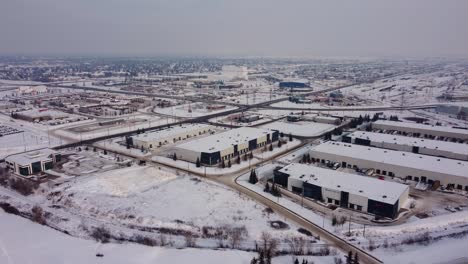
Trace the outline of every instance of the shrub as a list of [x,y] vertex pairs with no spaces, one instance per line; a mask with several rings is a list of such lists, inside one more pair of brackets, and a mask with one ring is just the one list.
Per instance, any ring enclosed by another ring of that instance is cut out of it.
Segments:
[[42,225],[44,225],[46,224],[46,220],[44,215],[43,210],[42,208],[36,205],[36,206],[33,207],[31,211],[32,215],[32,219],[33,221],[38,223]]
[[108,243],[111,237],[109,231],[103,227],[99,227],[92,230],[91,237],[93,237],[96,241],[104,243]]

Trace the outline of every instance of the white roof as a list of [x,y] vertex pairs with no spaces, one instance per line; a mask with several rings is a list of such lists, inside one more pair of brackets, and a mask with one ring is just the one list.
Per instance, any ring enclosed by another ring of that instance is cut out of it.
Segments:
[[381,180],[365,176],[361,176],[329,169],[326,169],[304,164],[292,163],[279,171],[290,175],[290,178],[296,179],[325,188],[343,191],[353,194],[367,197],[372,200],[379,201],[390,204],[394,204],[407,190],[409,187],[406,185],[388,181]]
[[200,129],[206,128],[207,129],[211,128],[211,126],[199,124],[187,124],[185,125],[172,127],[161,130],[156,131],[152,131],[142,134],[137,135],[133,137],[135,140],[144,141],[152,141],[166,138],[175,136],[179,134],[190,132],[195,130]]
[[179,145],[178,148],[190,150],[197,152],[211,153],[224,150],[232,146],[247,142],[251,140],[259,138],[268,134],[272,134],[274,132],[270,130],[256,128],[246,127],[241,127],[207,137],[193,140],[189,142]]
[[401,145],[416,146],[420,148],[431,149],[450,152],[459,154],[468,155],[468,144],[450,142],[435,140],[420,138],[410,137],[398,135],[394,135],[381,133],[357,131],[347,136],[354,138],[366,139],[372,142],[378,142],[393,143],[396,145]]
[[464,134],[468,135],[468,130],[464,129],[455,128],[444,126],[438,126],[422,124],[418,123],[402,122],[383,120],[379,120],[373,123],[378,124],[385,125],[389,126],[407,128],[418,129],[430,131],[447,133],[460,134]]
[[366,160],[378,163],[382,163],[397,166],[417,169],[423,171],[430,171],[447,175],[451,175],[463,177],[468,177],[468,162],[432,156],[418,154],[407,152],[397,151],[371,147],[351,144],[338,142],[329,141],[311,148],[311,151],[313,151],[330,154],[338,156],[344,156],[356,159]]
[[41,161],[50,160],[49,156],[52,154],[58,153],[57,152],[51,149],[42,149],[40,150],[36,150],[18,154],[8,156],[5,160],[9,162],[18,163],[16,164],[23,165],[28,165],[32,163]]

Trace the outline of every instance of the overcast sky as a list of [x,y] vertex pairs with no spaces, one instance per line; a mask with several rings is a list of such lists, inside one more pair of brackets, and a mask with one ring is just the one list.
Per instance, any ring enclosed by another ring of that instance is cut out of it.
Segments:
[[349,56],[468,56],[468,0],[462,0],[284,0],[68,0],[0,0],[0,54],[140,55],[289,56],[332,57]]

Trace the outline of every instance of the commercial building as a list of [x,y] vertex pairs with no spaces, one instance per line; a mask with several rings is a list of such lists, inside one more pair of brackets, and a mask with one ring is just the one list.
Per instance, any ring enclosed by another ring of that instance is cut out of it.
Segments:
[[310,87],[310,82],[307,80],[284,80],[280,82],[279,83],[279,87],[282,88],[305,88]]
[[41,172],[52,168],[54,163],[61,161],[61,155],[55,151],[50,149],[43,149],[17,154],[8,156],[5,160],[8,168],[9,168],[15,173],[23,176],[27,176]]
[[224,160],[228,160],[237,156],[245,154],[257,148],[267,145],[267,144],[278,140],[278,131],[246,127],[240,127],[242,128],[233,129],[225,132],[194,140],[188,142],[177,146],[175,151],[177,158],[195,163],[198,158],[202,164],[209,165],[214,165]]
[[343,142],[352,143],[360,145],[370,146],[415,153],[442,157],[454,159],[464,160],[468,161],[468,144],[449,142],[421,138],[409,137],[398,135],[371,132],[357,131],[349,135],[343,136],[342,140]]
[[173,143],[181,140],[185,140],[190,138],[195,137],[208,133],[213,132],[213,127],[207,125],[195,124],[194,125],[186,124],[187,125],[176,126],[157,131],[153,131],[142,134],[137,135],[132,137],[133,145],[138,148],[152,149],[160,147],[166,144]]
[[288,190],[300,195],[330,204],[333,204],[341,207],[372,214],[393,219],[397,217],[401,207],[407,200],[409,192],[409,186],[402,184],[380,180],[373,178],[346,173],[334,170],[320,168],[304,164],[293,163],[275,172],[275,182],[281,182]]
[[464,129],[441,126],[437,126],[414,123],[405,122],[401,122],[382,120],[378,120],[371,125],[373,129],[390,131],[394,131],[401,134],[406,135],[412,135],[417,137],[432,138],[445,139],[449,139],[461,141],[468,140],[468,130]]
[[468,162],[419,154],[371,147],[330,141],[314,147],[310,150],[311,160],[323,163],[332,162],[339,162],[342,167],[348,167],[361,169],[374,169],[376,174],[380,175],[384,175],[422,182],[431,185],[437,183],[454,188],[468,190]]

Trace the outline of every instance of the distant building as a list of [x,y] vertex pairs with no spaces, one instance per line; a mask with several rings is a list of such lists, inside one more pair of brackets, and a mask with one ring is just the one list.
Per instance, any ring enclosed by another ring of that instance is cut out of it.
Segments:
[[46,86],[42,85],[37,85],[39,86],[21,86],[16,89],[16,94],[19,95],[35,95],[43,93],[46,93],[48,90]]
[[343,142],[353,143],[361,145],[377,147],[396,150],[435,156],[463,160],[468,161],[468,144],[450,142],[420,138],[410,137],[398,135],[371,132],[357,131],[349,135],[343,136]]
[[8,156],[5,160],[8,168],[18,175],[27,176],[39,173],[52,168],[55,163],[61,161],[61,154],[53,150],[49,149],[43,149],[17,154]]
[[409,192],[409,186],[406,185],[338,171],[334,170],[326,169],[304,164],[293,163],[281,169],[275,171],[274,181],[291,191],[295,193],[315,200],[353,210],[393,219],[397,217],[402,206],[408,198]]
[[415,123],[381,120],[372,123],[372,128],[376,130],[394,131],[404,135],[412,135],[417,137],[432,138],[430,139],[439,138],[446,138],[456,140],[468,140],[468,129],[452,128],[453,127],[437,126]]
[[342,167],[354,168],[362,170],[373,169],[377,175],[390,176],[425,183],[431,186],[437,182],[445,186],[468,191],[468,162],[407,152],[398,151],[359,145],[331,141],[312,147],[309,151],[312,161],[323,163],[334,162],[340,163]]
[[226,66],[222,66],[222,74],[225,79],[229,81],[234,80],[248,80],[248,71],[247,67],[243,66],[225,65]]
[[310,87],[310,82],[307,80],[284,80],[280,82],[279,83],[279,87],[282,88],[305,88]]
[[239,118],[239,122],[246,123],[248,123],[253,122],[258,120],[263,119],[263,115],[244,115]]
[[166,144],[171,144],[183,140],[203,135],[214,131],[212,127],[205,125],[198,124],[194,125],[188,125],[176,126],[157,131],[152,131],[132,137],[133,141],[133,145],[138,148],[142,147],[146,149],[153,149],[158,148]]
[[188,142],[177,146],[174,152],[177,154],[177,158],[191,162],[195,162],[198,158],[202,164],[209,165],[215,165],[219,163],[236,157],[240,155],[244,155],[258,148],[278,140],[279,136],[279,132],[270,130],[247,127],[240,127],[242,128],[233,129],[225,132],[194,140]]

